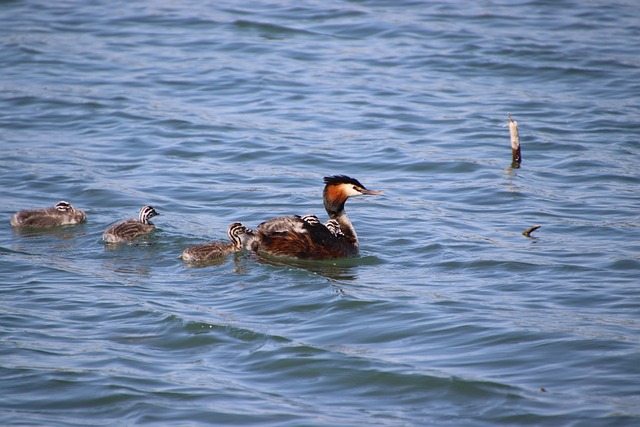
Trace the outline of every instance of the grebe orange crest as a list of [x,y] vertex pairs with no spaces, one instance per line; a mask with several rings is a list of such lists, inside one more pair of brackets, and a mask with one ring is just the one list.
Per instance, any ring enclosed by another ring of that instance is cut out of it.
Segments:
[[323,202],[330,219],[327,223],[322,224],[315,215],[278,217],[264,222],[258,226],[257,231],[251,231],[244,237],[244,245],[249,249],[259,252],[263,252],[275,255],[305,259],[327,259],[357,256],[359,243],[355,230],[344,210],[344,206],[348,198],[363,195],[378,195],[384,192],[366,189],[358,180],[344,175],[337,175],[324,178],[325,185],[323,193]]
[[26,210],[19,211],[13,215],[10,221],[11,225],[17,227],[51,227],[65,225],[73,225],[82,223],[86,220],[86,216],[83,211],[74,209],[72,205],[66,201],[60,201],[55,206],[44,209]]
[[138,219],[129,219],[116,224],[110,227],[104,232],[102,237],[105,242],[110,243],[127,242],[132,241],[142,236],[147,235],[155,229],[155,225],[149,220],[152,218],[160,214],[151,206],[146,205],[141,208]]

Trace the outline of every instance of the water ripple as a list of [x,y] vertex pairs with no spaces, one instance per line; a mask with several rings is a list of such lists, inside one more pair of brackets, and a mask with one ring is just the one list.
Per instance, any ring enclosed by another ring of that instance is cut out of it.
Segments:
[[[3,424],[73,425],[168,424],[343,425],[637,424],[638,273],[640,269],[638,174],[638,9],[632,1],[591,2],[578,8],[549,1],[468,3],[380,2],[277,3],[267,0],[244,5],[225,0],[209,7],[195,2],[28,2],[1,2],[1,141],[0,175],[5,223],[0,229],[0,369]],[[346,207],[360,237],[360,258],[325,262],[298,262],[240,253],[206,265],[187,266],[177,258],[186,245],[225,239],[227,225],[238,220],[252,227],[276,215],[316,213],[323,218],[322,176],[347,173],[385,195],[351,200]],[[7,221],[16,210],[50,205],[65,199],[88,212],[87,224],[50,230],[12,230]],[[153,237],[140,244],[104,247],[100,235],[110,223],[135,215],[143,204],[153,204],[160,212]],[[518,120],[523,149],[522,167],[512,169],[506,113]],[[520,233],[535,224],[543,226],[527,238]]]

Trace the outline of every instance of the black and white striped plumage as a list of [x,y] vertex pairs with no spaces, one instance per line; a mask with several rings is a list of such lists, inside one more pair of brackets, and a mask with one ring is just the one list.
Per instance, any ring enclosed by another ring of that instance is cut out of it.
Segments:
[[28,210],[23,210],[18,212],[13,215],[10,221],[11,225],[17,227],[52,227],[56,226],[80,224],[86,220],[86,216],[83,211],[74,209],[70,203],[65,201],[60,201],[53,207],[44,209]]
[[334,219],[331,219],[324,223],[325,226],[334,236],[339,237],[344,236],[344,234],[341,229],[338,221]]
[[126,242],[134,240],[142,236],[147,235],[155,229],[155,225],[149,221],[151,218],[160,214],[151,206],[148,205],[141,208],[138,219],[129,219],[116,224],[110,227],[104,232],[102,237],[105,242],[109,243]]
[[233,223],[228,227],[227,234],[231,243],[223,242],[213,242],[189,247],[184,250],[180,258],[188,262],[201,262],[216,259],[240,251],[243,247],[243,242],[241,236],[251,232],[240,223]]

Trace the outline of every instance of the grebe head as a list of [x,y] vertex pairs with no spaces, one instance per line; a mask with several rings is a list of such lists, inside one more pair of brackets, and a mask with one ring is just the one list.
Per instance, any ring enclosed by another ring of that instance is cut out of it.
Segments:
[[73,211],[73,207],[72,206],[69,202],[65,201],[60,201],[55,205],[55,209],[58,211],[63,212],[69,212]]
[[309,225],[313,226],[319,224],[320,222],[317,216],[312,214],[308,214],[310,215],[305,215],[301,217],[302,221],[303,221]]
[[238,250],[242,249],[243,244],[240,236],[242,236],[250,231],[242,224],[238,222],[234,222],[228,227],[227,234],[234,247]]
[[345,235],[344,234],[341,229],[338,221],[334,219],[331,219],[324,224],[329,231],[336,237],[340,237]]
[[147,205],[142,207],[139,214],[139,221],[145,224],[150,224],[149,220],[153,217],[157,216],[160,214],[151,206]]
[[324,178],[325,186],[323,196],[326,210],[331,215],[337,214],[344,209],[344,204],[349,197],[354,197],[364,195],[378,195],[383,194],[383,191],[370,190],[365,187],[356,179],[343,175],[337,175]]

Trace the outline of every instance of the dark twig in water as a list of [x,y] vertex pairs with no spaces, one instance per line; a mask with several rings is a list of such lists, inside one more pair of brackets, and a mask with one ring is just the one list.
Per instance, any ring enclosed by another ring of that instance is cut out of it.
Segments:
[[529,228],[528,228],[521,233],[525,236],[525,237],[530,238],[532,232],[540,228],[542,226],[540,225],[535,225]]
[[512,150],[512,168],[518,168],[521,163],[522,159],[521,154],[520,142],[518,130],[518,123],[512,119],[510,113],[508,113],[509,125],[511,142]]

